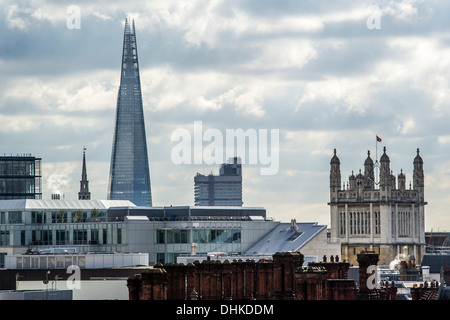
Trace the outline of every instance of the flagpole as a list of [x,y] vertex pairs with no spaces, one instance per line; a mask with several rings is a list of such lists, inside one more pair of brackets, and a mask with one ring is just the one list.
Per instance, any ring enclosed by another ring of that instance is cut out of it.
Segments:
[[[378,142],[382,141],[380,140],[382,139],[377,136],[379,135],[376,135],[376,175],[375,180],[379,179],[378,178],[378,169],[379,165],[378,158],[378,154],[377,150]],[[376,182],[377,186],[379,183],[380,182]]]
[[378,185],[378,181],[377,183],[378,177],[378,156],[377,151],[378,139],[376,135],[376,175],[375,177],[376,185]]
[[378,164],[377,147],[378,143],[378,139],[376,136],[376,163]]

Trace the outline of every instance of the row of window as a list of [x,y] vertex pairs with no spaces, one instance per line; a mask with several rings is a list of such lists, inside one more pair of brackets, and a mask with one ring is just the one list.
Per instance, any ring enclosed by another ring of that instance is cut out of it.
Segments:
[[34,256],[24,257],[17,257],[16,260],[17,269],[58,269],[67,268],[72,265],[76,265],[80,268],[85,268],[85,256],[60,255],[62,256],[40,256],[32,257]]
[[40,230],[20,230],[20,243],[11,243],[11,230],[0,230],[0,246],[10,246],[43,245],[78,245],[117,244],[122,244],[122,229],[116,225],[112,225],[112,228],[72,229],[64,229],[60,230],[56,229]]
[[[373,222],[374,234],[376,235],[380,234],[381,229],[380,216],[380,212],[373,212],[373,220],[371,217],[371,213],[366,211],[362,212],[348,212],[348,235],[370,235],[372,231],[371,230],[371,225]],[[347,216],[345,212],[341,212],[339,215],[339,229],[340,235],[345,235],[347,232]]]
[[397,219],[395,213],[396,212],[392,212],[392,236],[397,236],[401,237],[410,236],[413,234],[413,229],[416,236],[419,232],[420,222],[419,218],[419,214],[415,211],[414,213],[401,211],[397,213]]
[[35,193],[37,182],[36,184],[36,179],[33,177],[30,177],[26,178],[0,178],[0,193]]
[[157,243],[166,243],[170,244],[177,243],[239,243],[241,242],[241,230],[237,229],[221,229],[217,230],[213,229],[201,229],[199,230],[157,230]]
[[40,162],[36,162],[36,171],[35,168],[35,161],[0,161],[0,175],[11,175],[30,176],[34,176],[35,174],[40,175],[40,165],[39,167]]
[[[80,210],[74,211],[66,211],[64,210],[48,212],[42,211],[31,211],[31,223],[34,224],[62,223],[71,223],[84,222],[88,220],[99,220],[103,219],[106,215],[106,210],[101,210],[94,209],[90,211],[84,211]],[[0,224],[10,224],[23,223],[23,213],[16,211],[12,211],[10,212],[0,212]],[[26,215],[30,212],[25,212]]]

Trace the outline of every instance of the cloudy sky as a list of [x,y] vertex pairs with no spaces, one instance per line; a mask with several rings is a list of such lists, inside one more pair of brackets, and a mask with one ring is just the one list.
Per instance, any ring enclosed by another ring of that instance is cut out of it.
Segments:
[[[394,175],[403,170],[410,185],[416,148],[420,148],[424,163],[426,191],[426,231],[450,230],[450,38],[448,14],[450,5],[449,1],[324,1],[272,0],[104,1],[15,1],[3,0],[0,5],[0,154],[30,153],[43,159],[43,199],[50,199],[52,193],[62,193],[66,199],[76,199],[79,188],[83,145],[87,148],[87,167],[92,198],[106,199],[117,93],[119,85],[124,21],[127,16],[135,19],[149,153],[153,205],[193,205],[193,177],[198,172],[205,174],[218,172],[218,164],[175,164],[170,154],[177,142],[171,141],[171,134],[178,129],[193,130],[194,121],[202,121],[203,129],[279,130],[279,171],[273,175],[260,175],[261,164],[244,165],[243,199],[246,206],[264,206],[268,215],[282,221],[314,221],[329,225],[329,163],[335,147],[340,158],[343,181],[354,171],[361,169],[369,149],[374,159],[376,152],[376,134],[384,140],[378,144],[378,158],[386,145]],[[80,13],[78,21],[71,6],[76,5]]]

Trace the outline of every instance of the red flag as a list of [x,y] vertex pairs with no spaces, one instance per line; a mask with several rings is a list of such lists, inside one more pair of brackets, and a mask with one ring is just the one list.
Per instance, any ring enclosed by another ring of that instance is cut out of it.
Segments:
[[377,142],[381,142],[382,140],[380,137],[376,136]]

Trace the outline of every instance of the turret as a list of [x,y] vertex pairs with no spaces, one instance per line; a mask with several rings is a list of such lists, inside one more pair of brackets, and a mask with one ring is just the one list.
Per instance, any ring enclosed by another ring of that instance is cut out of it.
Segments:
[[358,196],[362,196],[364,188],[364,181],[365,181],[364,177],[361,172],[361,169],[356,177],[356,184]]
[[406,178],[404,174],[403,173],[402,169],[401,168],[401,172],[398,176],[398,180],[397,178],[398,184],[398,189],[402,191],[405,191],[406,187]]
[[368,155],[366,161],[365,159],[364,168],[364,188],[367,189],[374,189],[374,184],[375,180],[374,173],[374,163],[370,156],[370,151],[368,151]]
[[386,187],[391,186],[391,175],[390,164],[390,160],[387,154],[386,153],[386,147],[384,147],[383,150],[384,152],[380,159],[380,186],[382,187]]
[[356,178],[352,170],[352,174],[349,178],[350,191],[351,190],[356,190]]
[[339,190],[341,187],[341,178],[340,165],[340,161],[336,154],[336,149],[334,149],[334,155],[331,160],[330,163],[330,187],[332,192],[335,191]]
[[420,195],[423,200],[424,192],[424,176],[423,165],[423,161],[419,153],[419,149],[417,149],[417,154],[414,160],[413,165],[414,163],[413,178],[413,189],[419,191]]

